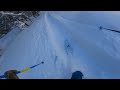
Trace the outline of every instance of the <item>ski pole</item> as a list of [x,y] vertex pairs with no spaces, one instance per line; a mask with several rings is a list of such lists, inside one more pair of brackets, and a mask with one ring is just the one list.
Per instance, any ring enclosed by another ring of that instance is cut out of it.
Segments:
[[101,26],[100,25],[99,29],[103,30],[101,29],[112,31],[119,33],[120,33],[120,31],[115,30],[111,29],[104,28]]
[[[17,75],[17,74],[25,72],[39,65],[44,64],[43,60],[41,63],[35,65],[21,70],[14,73]],[[5,78],[5,75],[1,75],[0,78]]]

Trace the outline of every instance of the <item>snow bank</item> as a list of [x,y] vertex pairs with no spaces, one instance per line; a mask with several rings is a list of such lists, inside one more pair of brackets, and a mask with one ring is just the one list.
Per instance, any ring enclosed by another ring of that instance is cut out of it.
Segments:
[[0,40],[0,55],[4,54],[3,53],[10,44],[11,42],[12,44],[12,42],[18,34],[20,31],[19,29],[15,28],[12,30],[6,35],[2,38]]

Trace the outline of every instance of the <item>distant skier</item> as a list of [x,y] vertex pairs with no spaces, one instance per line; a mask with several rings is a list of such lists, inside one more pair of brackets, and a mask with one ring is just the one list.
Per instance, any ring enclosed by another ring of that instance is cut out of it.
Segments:
[[71,79],[83,79],[83,74],[79,71],[77,71],[73,73]]
[[9,70],[4,73],[5,77],[5,78],[10,79],[19,79],[17,75],[14,73],[18,71],[17,70]]

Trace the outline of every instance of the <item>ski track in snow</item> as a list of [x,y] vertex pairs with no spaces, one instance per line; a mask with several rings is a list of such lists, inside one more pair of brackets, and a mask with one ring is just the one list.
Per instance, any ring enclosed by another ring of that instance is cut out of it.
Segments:
[[[70,79],[71,76],[73,71],[80,70],[84,74],[84,78],[120,78],[120,69],[119,71],[120,65],[120,54],[119,56],[120,50],[119,45],[120,45],[119,41],[120,39],[119,34],[115,34],[111,32],[98,30],[98,26],[101,24],[104,26],[110,27],[118,29],[117,25],[119,24],[115,23],[114,23],[109,20],[112,16],[107,17],[108,21],[107,21],[103,23],[102,22],[102,20],[105,19],[108,14],[103,14],[104,18],[102,19],[94,16],[98,16],[97,15],[100,17],[99,13],[82,12],[78,13],[75,15],[80,14],[81,18],[77,17],[77,18],[73,18],[67,15],[67,13],[65,14],[61,12],[43,12],[36,22],[34,23],[28,28],[20,33],[14,41],[8,48],[5,52],[3,56],[0,58],[2,62],[0,64],[0,72],[1,76],[6,70],[13,69],[15,69],[20,70],[31,66],[39,63],[44,60],[44,64],[36,67],[26,72],[18,74],[19,78],[24,79],[58,79]],[[89,22],[93,19],[89,17],[94,17],[97,19],[95,22]],[[71,13],[73,16],[74,17],[75,13]],[[87,22],[82,20],[87,19]],[[90,16],[86,17],[88,13]],[[100,21],[101,22],[97,22],[97,20]],[[117,20],[116,18],[114,21]],[[65,17],[68,16],[67,18]]]
[[[85,60],[84,64],[83,62],[79,63],[82,67],[83,64],[83,68],[81,68],[82,69],[84,74],[85,74],[86,78],[88,77],[89,78],[102,78],[106,76],[109,76],[105,78],[115,78],[119,77],[119,69],[118,71],[120,61],[114,56],[112,56],[112,57],[107,54],[102,47],[97,44],[101,43],[105,43],[104,44],[106,47],[110,45],[111,43],[110,41],[106,42],[108,41],[103,37],[100,37],[104,34],[103,33],[99,31],[95,28],[91,26],[87,27],[89,26],[86,27],[87,33],[85,30],[85,26],[87,25],[83,25],[81,26],[80,24],[77,26],[77,23],[71,22],[72,23],[71,25],[69,20],[69,22],[64,19],[62,21],[62,18],[54,15],[54,17],[57,17],[55,18],[60,20],[58,21],[60,21],[66,25],[67,28],[67,25],[69,29],[64,29],[67,30],[69,31],[67,32],[71,32],[71,36],[76,35],[73,38],[75,39],[76,37],[76,40],[73,40],[78,44],[79,46],[80,44],[79,49],[81,46],[82,44],[82,49],[85,49],[78,52],[80,53],[81,52],[85,52],[85,54],[81,57],[85,57],[81,61]],[[78,30],[74,28],[76,27],[80,29],[80,32],[77,31]],[[95,39],[97,34],[97,37],[98,41],[97,42],[96,39]],[[69,26],[72,25],[70,26],[75,25],[73,28]],[[75,29],[76,31],[77,32],[73,32]],[[91,31],[92,32],[88,32],[89,29],[89,31],[91,30]],[[78,42],[80,41],[80,43],[81,44],[77,43]],[[78,56],[78,58],[82,58],[80,57]],[[92,68],[97,67],[94,69]],[[78,40],[77,40],[78,38],[80,39]],[[96,41],[96,43],[95,45],[95,41]],[[81,30],[83,29],[84,31]],[[108,50],[109,52],[109,47]],[[75,56],[73,59],[74,60]],[[92,62],[89,61],[91,60]],[[92,61],[95,60],[97,61]],[[93,29],[92,31],[91,29],[92,29]],[[95,36],[93,36],[94,34]],[[78,37],[79,35],[80,37]],[[104,61],[105,59],[105,63]],[[80,67],[79,69],[80,71]],[[104,76],[103,74],[104,72]],[[86,58],[87,57],[89,58]]]

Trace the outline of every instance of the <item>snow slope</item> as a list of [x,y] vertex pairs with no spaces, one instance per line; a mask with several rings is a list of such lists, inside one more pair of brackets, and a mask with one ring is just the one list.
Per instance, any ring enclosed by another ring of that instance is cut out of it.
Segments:
[[18,74],[19,78],[24,79],[70,79],[73,71],[79,70],[84,74],[84,78],[88,79],[105,78],[120,78],[120,69],[119,71],[120,65],[120,37],[119,33],[108,31],[99,30],[98,26],[102,26],[108,28],[120,30],[119,23],[120,23],[120,19],[119,14],[114,14],[114,12],[97,12],[88,11],[75,12],[77,11],[72,12],[58,11],[60,12],[46,11],[47,12],[42,12],[40,17],[28,28],[20,33],[14,41],[15,42],[12,42],[3,55],[0,59],[0,75],[2,75],[6,70],[15,69],[20,70],[27,67],[37,64],[42,61],[46,62],[42,65],[36,67],[26,72]]
[[19,34],[21,30],[17,28],[13,28],[13,30],[12,30],[3,37],[0,39],[0,55],[2,55],[7,48],[17,35]]

